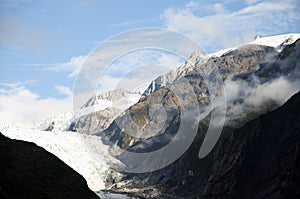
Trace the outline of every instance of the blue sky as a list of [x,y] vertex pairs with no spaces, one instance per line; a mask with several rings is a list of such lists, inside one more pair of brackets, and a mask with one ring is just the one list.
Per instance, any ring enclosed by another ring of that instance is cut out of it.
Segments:
[[[202,1],[176,1],[172,0],[158,1],[121,0],[105,1],[88,0],[62,1],[7,0],[0,0],[0,119],[8,122],[15,121],[25,121],[36,120],[47,115],[67,111],[72,108],[71,97],[74,83],[78,69],[89,52],[101,42],[114,35],[134,28],[153,27],[167,28],[178,31],[198,42],[206,51],[211,52],[238,45],[250,41],[256,34],[263,36],[296,32],[300,32],[300,5],[299,1],[293,0],[274,1],[270,0],[265,1],[255,0]],[[165,63],[180,64],[179,60],[174,61],[174,57],[157,57]]]

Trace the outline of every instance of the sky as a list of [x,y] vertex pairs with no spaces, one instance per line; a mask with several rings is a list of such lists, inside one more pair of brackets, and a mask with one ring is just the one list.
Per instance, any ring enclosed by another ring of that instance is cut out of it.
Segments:
[[[73,110],[72,98],[73,90],[78,72],[89,54],[100,44],[113,36],[132,29],[150,27],[167,28],[178,32],[190,38],[202,47],[207,52],[214,52],[223,49],[237,46],[250,41],[257,35],[264,36],[300,32],[300,2],[296,0],[284,0],[280,1],[268,0],[234,0],[222,1],[210,0],[198,1],[172,0],[158,1],[120,0],[105,1],[87,0],[59,1],[9,0],[0,0],[0,123],[25,122],[38,121],[47,116]],[[185,61],[168,53],[160,53],[149,51],[142,51],[120,59],[115,63],[125,67],[130,64],[154,64],[152,63],[167,65],[173,68]],[[111,73],[105,84],[110,85],[114,77],[118,76],[117,71]],[[160,73],[167,72],[163,69]],[[104,87],[109,90],[109,86]]]

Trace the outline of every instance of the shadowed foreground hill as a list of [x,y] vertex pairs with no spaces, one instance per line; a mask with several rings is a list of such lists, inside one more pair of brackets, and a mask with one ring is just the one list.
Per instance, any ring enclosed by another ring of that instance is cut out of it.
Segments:
[[65,199],[69,198],[88,199],[99,198],[96,194],[89,189],[85,180],[81,175],[77,173],[71,168],[56,157],[42,148],[35,145],[35,144],[23,141],[14,140],[7,138],[0,133],[0,172],[1,170],[0,179],[0,198],[61,198]]

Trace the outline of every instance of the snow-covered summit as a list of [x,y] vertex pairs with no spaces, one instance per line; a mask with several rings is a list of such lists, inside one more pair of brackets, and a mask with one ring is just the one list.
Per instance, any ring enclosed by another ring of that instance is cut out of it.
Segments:
[[255,39],[251,42],[248,44],[255,44],[262,45],[271,46],[275,48],[281,48],[287,45],[291,44],[296,41],[296,40],[300,38],[300,34],[298,33],[293,33],[289,34],[285,34],[273,36],[263,37],[259,37]]
[[[273,36],[261,37],[258,35],[255,36],[254,40],[248,43],[241,45],[242,47],[243,45],[252,44],[261,45],[270,46],[275,48],[279,50],[282,50],[282,48],[294,42],[298,39],[300,38],[300,33],[289,33],[291,34],[287,34],[277,35]],[[219,57],[220,56],[229,51],[235,50],[236,49],[241,46],[238,46],[237,47],[233,47],[231,48],[225,49],[209,54],[210,57],[215,56]]]

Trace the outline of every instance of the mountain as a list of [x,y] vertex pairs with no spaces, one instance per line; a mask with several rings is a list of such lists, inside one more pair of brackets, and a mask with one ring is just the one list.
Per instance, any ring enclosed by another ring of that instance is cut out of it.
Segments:
[[248,122],[240,128],[235,129],[226,127],[223,132],[230,132],[229,136],[219,141],[217,145],[209,155],[203,159],[198,159],[198,150],[203,140],[201,133],[207,129],[207,123],[203,120],[199,125],[199,131],[193,143],[181,158],[167,167],[151,173],[141,174],[129,174],[121,181],[112,186],[112,190],[123,192],[135,193],[136,195],[148,198],[226,198],[254,198],[258,199],[267,198],[299,198],[300,194],[298,187],[300,186],[300,155],[299,151],[300,131],[300,112],[298,107],[300,106],[300,91],[281,107]]
[[152,81],[148,87],[144,92],[142,95],[142,99],[151,93],[159,89],[160,87],[165,86],[183,77],[188,73],[192,71],[196,64],[201,64],[205,62],[206,62],[209,57],[210,56],[205,53],[197,51],[196,51],[191,54],[191,55],[187,61],[182,65],[169,72],[158,77],[153,81]]
[[81,175],[77,173],[70,167],[64,163],[59,159],[44,149],[35,145],[35,144],[23,141],[12,140],[0,134],[0,162],[1,160],[0,168],[1,172],[0,179],[0,197],[9,199],[10,198],[76,198],[80,199],[89,198],[100,198],[88,188],[86,181]]
[[[209,107],[212,101],[225,92],[227,95],[227,118],[230,122],[240,126],[246,121],[252,119],[262,113],[266,112],[275,108],[282,104],[286,99],[297,91],[297,85],[299,88],[299,82],[295,81],[299,75],[298,70],[299,47],[292,49],[293,44],[286,46],[282,53],[273,47],[252,44],[243,46],[229,52],[225,53],[220,57],[211,57],[205,62],[196,62],[191,70],[182,78],[177,79],[171,84],[159,88],[155,91],[145,97],[141,98],[139,102],[132,106],[116,119],[104,132],[107,138],[110,142],[115,143],[122,148],[126,148],[130,147],[130,150],[137,150],[142,147],[146,152],[147,146],[152,147],[155,145],[159,148],[169,142],[177,131],[176,129],[180,121],[180,115],[183,107],[188,107],[191,109],[199,107],[202,113],[202,118],[209,113]],[[283,94],[275,96],[272,93],[268,96],[267,90],[274,90],[275,84],[280,84],[289,88],[285,90]],[[213,78],[220,82],[224,82],[224,90],[216,88],[211,90],[209,86],[209,78]],[[172,90],[172,85],[180,85],[179,90],[185,98],[179,99]],[[292,53],[283,57],[287,52],[287,48],[291,48]],[[219,73],[213,74],[215,68]],[[250,100],[255,97],[257,100]],[[155,126],[160,126],[156,130]],[[187,88],[192,87],[192,90]]]
[[[187,73],[192,71],[195,66],[206,62],[209,58],[216,57],[220,57],[233,51],[238,49],[240,47],[235,47],[237,48],[233,48],[222,50],[214,53],[208,54],[203,53],[205,52],[199,52],[197,51],[192,53],[189,59],[185,63],[174,70],[160,76],[150,83],[147,89],[143,92],[142,98],[157,90],[161,87],[171,84],[175,81],[185,76]],[[256,37],[254,41],[250,42],[249,45],[253,44],[256,45],[260,45],[272,47],[278,50],[282,50],[284,47],[293,43],[299,38],[300,38],[300,34],[293,33],[295,34],[286,34],[260,38],[261,37]]]
[[112,91],[108,91],[103,93],[93,95],[86,103],[82,105],[82,108],[85,108],[97,105],[104,107],[110,107],[114,105],[120,109],[125,109],[133,103],[135,103],[138,98],[139,100],[140,96],[138,93],[119,88]]
[[[193,109],[199,105],[204,114],[199,119],[198,130],[193,142],[185,153],[177,160],[165,168],[149,173],[136,174],[132,173],[125,174],[122,180],[111,187],[114,191],[127,192],[134,192],[138,195],[149,198],[198,198],[220,198],[223,193],[225,198],[238,197],[239,188],[226,187],[228,180],[228,186],[238,186],[247,189],[241,185],[244,181],[233,175],[243,172],[237,168],[230,177],[220,182],[218,187],[213,186],[218,183],[214,179],[226,174],[232,165],[228,165],[227,170],[221,170],[222,165],[225,161],[218,155],[225,150],[224,143],[245,124],[251,127],[248,122],[258,117],[262,114],[269,112],[284,104],[289,97],[299,91],[300,85],[300,67],[299,63],[300,55],[300,38],[294,43],[287,45],[280,51],[274,47],[250,44],[223,54],[221,57],[211,57],[204,63],[194,65],[195,69],[187,73],[184,77],[192,87],[196,97],[197,101],[184,97],[180,102],[172,90],[172,85],[160,87],[143,98],[136,104],[132,106],[120,116],[103,132],[107,140],[131,152],[140,153],[156,151],[171,142],[179,128],[182,116],[181,110],[183,106]],[[222,72],[214,78],[224,81],[224,89],[227,95],[226,121],[220,138],[213,150],[204,158],[198,159],[199,148],[205,140],[207,130],[209,126],[210,117],[218,107],[207,108],[211,103],[209,98],[216,98],[221,94],[208,92],[208,87],[203,76],[198,73],[199,70],[209,78],[211,68],[217,68]],[[234,145],[241,145],[241,152],[225,155],[230,163],[235,163],[235,158],[242,152],[254,150],[256,140],[248,149],[246,143],[238,139]],[[257,189],[254,194],[259,198],[268,191],[276,180],[271,183],[271,178],[278,170],[266,176],[271,185],[260,192],[257,187],[259,183],[264,183],[258,179],[253,179],[252,186]],[[289,124],[297,129],[291,133],[299,132],[295,123],[298,119],[293,120],[289,117],[291,121],[282,120],[282,125]],[[122,153],[115,156],[125,164],[129,164],[126,153]],[[260,158],[277,157],[281,158],[280,151],[274,151],[274,154],[268,154]],[[273,134],[271,130],[266,132],[262,131],[261,136]],[[295,165],[290,160],[283,160],[295,169]],[[187,85],[185,81],[182,85],[181,91],[187,90]],[[274,141],[265,150],[273,150],[272,144],[277,145]],[[263,125],[273,125],[270,120]],[[209,177],[212,179],[211,188],[208,181]],[[172,84],[180,82],[181,77]],[[167,155],[163,161],[169,161]],[[135,164],[144,165],[143,161]],[[284,175],[285,170],[281,171],[280,175]],[[152,164],[161,164],[161,162],[155,162]],[[290,187],[297,183],[293,181]],[[293,114],[286,111],[286,115]],[[274,116],[274,121],[279,121]],[[245,165],[250,164],[251,159]],[[273,192],[274,198],[277,193]],[[233,181],[229,184],[231,177]],[[239,181],[240,185],[235,185]]]
[[122,113],[123,112],[119,109],[113,107],[109,107],[102,110],[95,112],[90,113],[86,115],[82,116],[77,119],[74,120],[69,127],[69,131],[70,130],[86,134],[93,134],[97,132],[101,131],[107,128],[116,117]]
[[108,127],[111,122],[123,111],[135,103],[139,100],[141,95],[139,93],[133,92],[123,89],[116,89],[114,90],[95,94],[88,99],[86,103],[82,105],[81,109],[77,110],[73,112],[69,112],[61,114],[46,118],[41,122],[37,124],[34,124],[35,128],[40,130],[53,131],[55,130],[60,131],[68,131],[66,130],[74,131],[86,134],[92,134],[99,131],[103,130]]
[[85,134],[93,134],[103,130],[107,128],[115,118],[121,114],[125,110],[139,100],[141,95],[135,92],[128,91],[123,89],[114,89],[116,90],[105,92],[100,94],[96,94],[89,99],[81,108],[80,112],[85,112],[80,114],[77,113],[75,117],[69,127],[68,130],[79,132]]
[[203,198],[254,198],[258,199],[263,198],[299,198],[300,192],[298,188],[300,185],[300,155],[299,151],[300,131],[300,92],[299,92],[281,107],[269,113],[263,115],[247,123],[240,129],[234,130],[233,134],[220,145],[220,150],[217,155],[208,178],[203,189]]

